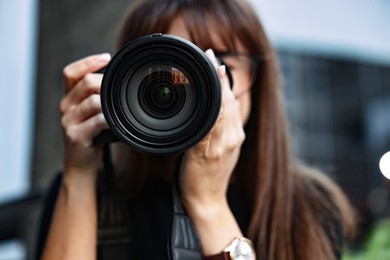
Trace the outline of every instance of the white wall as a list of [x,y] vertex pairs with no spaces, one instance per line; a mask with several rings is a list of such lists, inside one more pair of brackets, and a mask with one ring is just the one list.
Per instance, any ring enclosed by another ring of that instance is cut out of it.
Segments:
[[295,0],[250,0],[253,4],[260,15],[266,29],[271,39],[276,47],[333,55],[349,58],[360,59],[371,62],[376,62],[390,64],[390,0]]

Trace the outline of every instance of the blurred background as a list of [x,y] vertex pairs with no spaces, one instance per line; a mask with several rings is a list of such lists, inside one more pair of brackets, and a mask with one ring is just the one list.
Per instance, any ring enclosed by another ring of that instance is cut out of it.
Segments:
[[[383,155],[390,150],[390,2],[386,0],[333,0],[321,1],[299,0],[251,0],[278,52],[285,90],[286,108],[290,123],[294,149],[298,158],[324,171],[341,186],[358,211],[361,220],[359,237],[352,245],[354,249],[365,249],[365,240],[376,224],[390,217],[389,191],[390,183],[383,175],[389,176],[390,158]],[[58,104],[63,94],[62,69],[68,63],[83,56],[107,51],[113,53],[117,27],[131,0],[74,0],[62,1],[40,0],[0,0],[0,216],[0,259],[33,259],[43,195],[52,178],[61,167],[62,144]]]

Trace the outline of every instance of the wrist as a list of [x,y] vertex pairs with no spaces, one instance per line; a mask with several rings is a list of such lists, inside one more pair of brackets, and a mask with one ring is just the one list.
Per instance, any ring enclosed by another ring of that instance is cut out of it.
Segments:
[[94,190],[96,189],[98,172],[97,170],[85,170],[74,168],[69,167],[64,169],[63,178],[63,186],[68,190],[74,189],[79,190],[89,190],[93,189]]
[[192,218],[196,218],[200,220],[205,220],[209,221],[214,219],[218,219],[221,216],[225,216],[228,212],[230,215],[231,211],[226,198],[221,198],[217,200],[183,200],[183,204],[185,208],[188,213]]
[[204,255],[214,255],[220,253],[233,238],[238,237],[242,237],[242,233],[234,216],[226,200],[215,202],[216,203],[200,204],[202,203],[187,205],[186,208],[187,212],[195,226],[201,240]]

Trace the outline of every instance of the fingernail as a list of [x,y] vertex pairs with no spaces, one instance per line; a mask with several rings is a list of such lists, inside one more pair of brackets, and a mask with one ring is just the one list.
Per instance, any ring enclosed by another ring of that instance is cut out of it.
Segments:
[[109,53],[103,53],[98,56],[98,60],[103,62],[110,61],[111,59],[111,54]]
[[206,54],[211,56],[211,57],[215,56],[213,50],[211,49],[207,49],[209,50],[206,50],[205,54],[206,52]]
[[225,65],[221,65],[219,68],[221,75],[222,76],[224,76],[226,73],[226,66]]

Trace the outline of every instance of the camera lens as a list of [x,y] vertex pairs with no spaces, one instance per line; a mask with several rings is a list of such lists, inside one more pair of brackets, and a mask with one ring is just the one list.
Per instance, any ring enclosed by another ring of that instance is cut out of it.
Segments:
[[[174,62],[161,59],[143,63],[139,67],[135,67],[127,72],[121,84],[121,88],[123,92],[119,97],[118,103],[124,115],[131,125],[128,129],[135,130],[139,130],[139,134],[147,134],[146,139],[149,136],[161,137],[174,136],[181,132],[184,126],[192,121],[197,109],[196,104],[198,101],[198,93],[193,89],[194,83],[189,72],[186,71],[180,62]],[[182,75],[177,78],[177,74]],[[167,93],[172,94],[164,94],[164,90]]]
[[151,100],[151,105],[155,107],[163,113],[165,109],[166,110],[171,107],[175,100],[175,97],[174,92],[172,86],[160,84],[157,85],[153,87],[150,98]]
[[102,110],[112,132],[117,138],[139,151],[159,155],[169,154],[182,151],[194,145],[206,136],[214,124],[218,116],[221,103],[221,87],[217,72],[202,50],[190,42],[175,36],[158,34],[141,37],[128,44],[115,55],[107,67],[104,74],[101,91]]
[[[151,117],[162,119],[167,119],[177,114],[183,107],[185,100],[185,94],[184,85],[179,83],[175,76],[174,69],[171,67],[172,72],[166,71],[159,71],[151,73],[144,78],[140,84],[138,95],[138,99],[143,110]],[[149,71],[153,69],[149,67]]]

